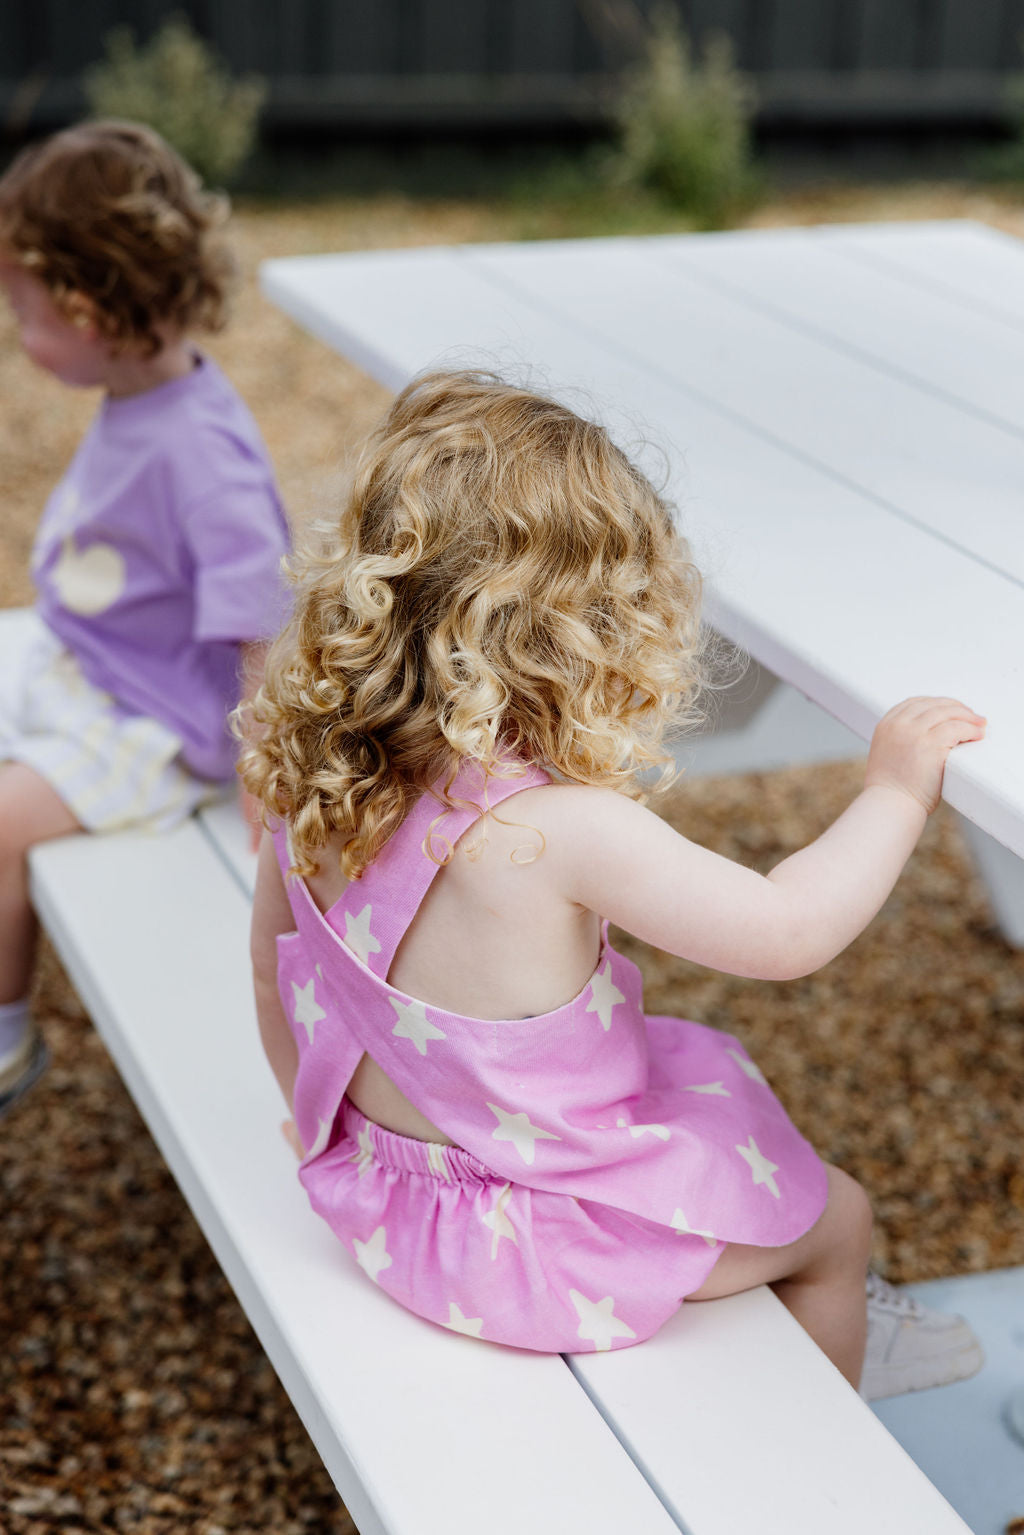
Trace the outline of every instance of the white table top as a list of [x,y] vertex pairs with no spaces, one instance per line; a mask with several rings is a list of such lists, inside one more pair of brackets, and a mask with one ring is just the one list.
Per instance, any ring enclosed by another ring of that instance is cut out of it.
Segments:
[[267,294],[295,318],[392,388],[430,366],[488,366],[552,392],[606,423],[620,443],[666,484],[709,582],[708,615],[718,628],[865,738],[890,704],[914,693],[954,694],[989,717],[988,739],[957,751],[946,774],[945,798],[1021,856],[1024,850],[1024,711],[1020,708],[1024,630],[1024,244],[971,223],[930,223],[421,249],[271,261],[262,271]]

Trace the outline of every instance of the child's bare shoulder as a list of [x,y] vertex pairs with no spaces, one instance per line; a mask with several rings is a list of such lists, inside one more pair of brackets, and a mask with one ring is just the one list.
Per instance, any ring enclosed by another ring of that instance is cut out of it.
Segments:
[[531,821],[542,831],[546,839],[574,840],[601,832],[612,835],[627,835],[640,826],[660,819],[635,799],[614,789],[566,782],[551,782],[522,792],[498,807],[497,814],[502,820]]

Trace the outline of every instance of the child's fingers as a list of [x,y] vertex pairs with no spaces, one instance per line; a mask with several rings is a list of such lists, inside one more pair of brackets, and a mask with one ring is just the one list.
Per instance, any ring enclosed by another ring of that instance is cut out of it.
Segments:
[[985,732],[985,721],[974,721],[955,719],[947,719],[938,722],[933,726],[930,732],[939,744],[949,749],[956,745],[981,739]]
[[904,714],[908,717],[915,718],[928,714],[953,714],[974,719],[983,718],[961,700],[953,697],[925,695],[907,698],[890,710],[888,715]]
[[305,1151],[294,1120],[289,1119],[283,1122],[281,1126],[282,1134],[300,1161],[305,1158]]
[[905,700],[896,706],[883,717],[883,722],[891,725],[908,724],[920,729],[928,729],[949,719],[955,719],[967,722],[974,726],[985,726],[985,718],[958,699],[941,697],[916,697]]

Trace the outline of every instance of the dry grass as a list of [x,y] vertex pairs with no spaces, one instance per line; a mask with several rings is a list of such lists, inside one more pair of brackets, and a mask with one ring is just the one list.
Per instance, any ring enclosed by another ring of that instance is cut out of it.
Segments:
[[[0,1150],[5,1206],[0,1238],[6,1347],[0,1373],[6,1409],[0,1439],[9,1535],[118,1530],[343,1535],[351,1525],[79,1003],[50,955],[41,970],[37,1005],[56,1057],[49,1076],[4,1125]],[[730,980],[653,953],[641,953],[651,1010],[681,1013],[740,1032],[807,1136],[866,1183],[878,1213],[877,1260],[897,1281],[1024,1262],[1024,1178],[1019,1161],[1024,960],[996,937],[951,816],[939,813],[885,912],[849,952],[817,976],[780,987]],[[342,460],[384,403],[384,391],[264,304],[252,279],[259,259],[279,254],[509,237],[517,233],[515,210],[450,202],[427,205],[392,198],[239,211],[236,232],[248,275],[233,329],[212,347],[257,414],[278,466],[287,503],[296,521],[329,502]],[[0,603],[28,601],[27,558],[37,514],[96,406],[28,368],[0,318],[0,449],[6,505],[0,536]],[[814,835],[856,790],[857,770],[843,765],[684,786],[666,810],[691,836],[762,867]],[[761,225],[843,219],[972,216],[1024,235],[1024,216],[1008,196],[923,187],[894,191],[803,194],[761,208],[750,222]]]

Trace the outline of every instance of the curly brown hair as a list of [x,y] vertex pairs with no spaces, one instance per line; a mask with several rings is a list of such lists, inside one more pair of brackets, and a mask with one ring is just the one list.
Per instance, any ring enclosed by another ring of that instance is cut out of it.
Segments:
[[203,191],[198,177],[158,134],[140,124],[109,120],[81,123],[21,152],[0,180],[0,248],[45,284],[59,308],[75,293],[94,301],[99,329],[117,346],[136,346],[147,356],[161,349],[160,327],[220,329],[236,267],[219,233],[229,208],[224,197]]
[[510,758],[541,764],[567,780],[636,792],[638,771],[669,762],[661,743],[667,723],[694,714],[701,677],[700,578],[666,503],[601,428],[559,404],[480,372],[421,376],[400,394],[367,447],[340,519],[319,529],[324,542],[292,561],[297,600],[291,624],[271,650],[263,685],[245,722],[250,741],[240,763],[244,781],[272,815],[288,819],[297,870],[312,873],[329,838],[340,833],[340,867],[356,878],[400,824],[415,798],[441,777],[450,785],[461,762],[475,760],[492,776],[508,776]]

